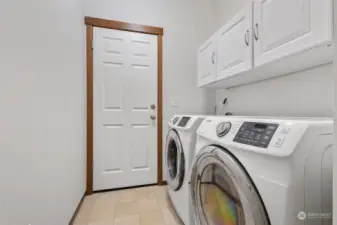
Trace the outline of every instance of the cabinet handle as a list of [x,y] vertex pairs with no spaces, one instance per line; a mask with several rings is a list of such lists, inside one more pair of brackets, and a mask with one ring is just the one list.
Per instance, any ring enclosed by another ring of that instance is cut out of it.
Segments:
[[214,60],[215,54],[215,52],[213,52],[211,58],[213,64],[215,64],[215,58]]
[[248,47],[249,45],[249,30],[247,30],[245,34],[245,42]]
[[259,27],[258,23],[256,23],[254,29],[254,37],[256,41],[259,40],[259,29],[258,31]]

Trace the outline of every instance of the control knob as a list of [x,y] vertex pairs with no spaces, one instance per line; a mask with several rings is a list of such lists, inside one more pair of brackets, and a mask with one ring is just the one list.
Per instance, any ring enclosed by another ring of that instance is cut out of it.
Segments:
[[221,123],[217,126],[216,131],[218,137],[222,137],[224,136],[230,131],[231,127],[231,123],[229,122],[223,122]]

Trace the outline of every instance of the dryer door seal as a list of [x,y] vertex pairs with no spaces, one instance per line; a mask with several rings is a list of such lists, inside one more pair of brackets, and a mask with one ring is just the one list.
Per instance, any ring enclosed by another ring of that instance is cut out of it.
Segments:
[[181,142],[178,133],[174,130],[170,130],[167,136],[165,151],[166,151],[166,167],[167,183],[171,190],[175,191],[179,190],[183,182],[184,177],[185,173],[185,161],[184,154]]
[[216,146],[208,146],[198,155],[197,159],[192,168],[190,180],[191,196],[194,207],[194,215],[198,224],[211,224],[260,225],[269,225],[270,223],[266,210],[259,194],[254,184],[245,170],[234,156],[224,149]]

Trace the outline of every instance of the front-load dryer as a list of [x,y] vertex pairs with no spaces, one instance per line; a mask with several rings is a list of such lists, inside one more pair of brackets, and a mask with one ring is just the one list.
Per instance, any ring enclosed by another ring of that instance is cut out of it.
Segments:
[[333,132],[333,119],[295,118],[268,118],[246,117],[208,117],[202,123],[197,132],[196,155],[189,178],[192,204],[196,225],[231,224],[268,225],[332,225],[332,185]]
[[178,215],[185,225],[189,225],[194,224],[191,211],[191,201],[189,200],[188,175],[189,170],[195,155],[196,131],[206,116],[190,115],[176,115],[169,121],[169,130],[166,141],[165,154],[166,163],[165,164],[166,177],[168,186],[168,190],[171,201]]

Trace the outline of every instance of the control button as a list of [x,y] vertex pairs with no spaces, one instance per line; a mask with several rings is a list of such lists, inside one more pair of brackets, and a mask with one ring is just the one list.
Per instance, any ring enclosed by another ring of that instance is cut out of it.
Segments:
[[266,140],[269,140],[270,138],[270,136],[264,136],[265,141]]
[[270,125],[266,128],[270,130],[276,130],[277,128],[277,126],[275,125]]
[[254,138],[255,134],[255,132],[250,132],[250,135],[248,135],[252,138]]
[[281,130],[281,134],[288,134],[290,132],[290,128],[288,127],[283,128]]
[[175,117],[173,120],[173,123],[174,125],[178,122],[179,118],[179,117]]
[[267,130],[265,134],[268,135],[272,135],[273,131],[269,130]]
[[280,146],[281,148],[284,142],[285,138],[286,137],[278,137],[276,140],[275,144],[274,142],[274,147],[280,148]]

